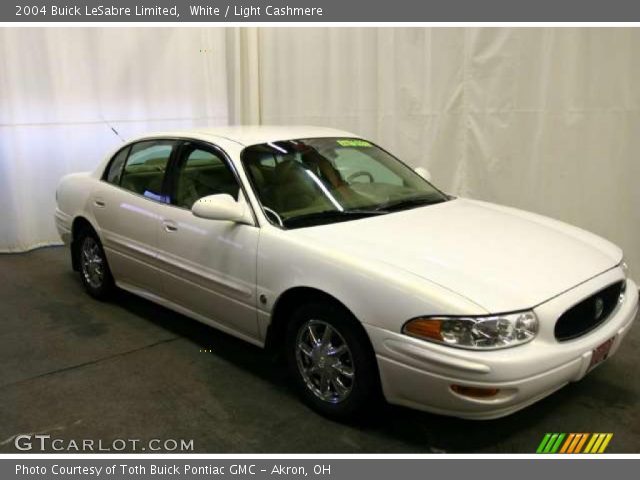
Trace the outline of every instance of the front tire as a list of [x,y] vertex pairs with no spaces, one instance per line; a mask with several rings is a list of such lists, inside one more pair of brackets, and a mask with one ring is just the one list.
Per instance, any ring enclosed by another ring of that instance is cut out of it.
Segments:
[[342,307],[331,302],[317,301],[300,306],[294,313],[288,325],[285,343],[287,361],[291,375],[303,400],[316,411],[330,418],[341,420],[351,420],[363,418],[379,401],[379,379],[375,356],[367,336],[362,327],[352,315]]
[[78,240],[78,261],[81,278],[85,290],[93,297],[100,300],[107,300],[111,295],[115,287],[112,275],[108,265],[106,256],[101,243],[96,233],[88,229],[84,229],[80,234]]

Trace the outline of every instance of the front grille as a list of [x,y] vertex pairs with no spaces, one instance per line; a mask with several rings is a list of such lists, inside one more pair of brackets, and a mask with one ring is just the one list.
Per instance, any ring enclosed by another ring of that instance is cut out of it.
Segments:
[[573,339],[583,335],[594,329],[607,320],[616,307],[620,299],[623,290],[624,280],[611,285],[587,298],[562,314],[556,323],[555,328],[555,338],[560,341],[565,341]]

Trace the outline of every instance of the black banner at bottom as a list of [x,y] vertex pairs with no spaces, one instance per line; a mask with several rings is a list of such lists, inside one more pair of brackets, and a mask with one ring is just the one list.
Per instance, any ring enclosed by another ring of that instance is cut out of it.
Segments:
[[564,477],[601,480],[611,477],[634,476],[640,466],[640,458],[611,458],[547,457],[514,459],[494,458],[464,458],[430,457],[422,459],[408,458],[394,458],[380,459],[374,457],[349,459],[341,458],[283,458],[253,459],[244,457],[237,459],[192,459],[186,458],[146,459],[142,457],[124,457],[111,456],[97,459],[58,459],[51,457],[44,459],[26,459],[0,458],[0,478],[4,480],[13,479],[55,479],[59,480],[98,479],[118,480],[155,479],[210,479],[214,478],[264,480],[302,479],[335,480],[363,480],[486,479],[544,480],[553,477]]

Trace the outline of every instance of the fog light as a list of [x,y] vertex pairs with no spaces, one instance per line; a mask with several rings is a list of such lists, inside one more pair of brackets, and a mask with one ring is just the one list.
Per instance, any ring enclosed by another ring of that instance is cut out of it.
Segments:
[[500,390],[496,388],[485,388],[475,387],[456,385],[452,385],[451,388],[453,391],[460,395],[476,398],[487,398],[492,397],[498,394]]

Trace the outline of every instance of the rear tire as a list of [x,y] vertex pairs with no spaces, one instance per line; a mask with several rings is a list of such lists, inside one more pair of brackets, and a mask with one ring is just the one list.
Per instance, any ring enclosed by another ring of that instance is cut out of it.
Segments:
[[100,300],[105,300],[109,298],[115,289],[114,281],[101,243],[96,233],[92,230],[85,228],[80,233],[76,241],[78,242],[78,263],[81,279],[85,290],[93,297]]
[[379,389],[379,376],[375,356],[366,333],[356,319],[340,305],[325,301],[314,301],[301,306],[295,310],[288,325],[285,340],[286,357],[289,369],[300,395],[306,404],[323,415],[338,420],[358,420],[364,418],[373,408],[378,406],[380,398]]

